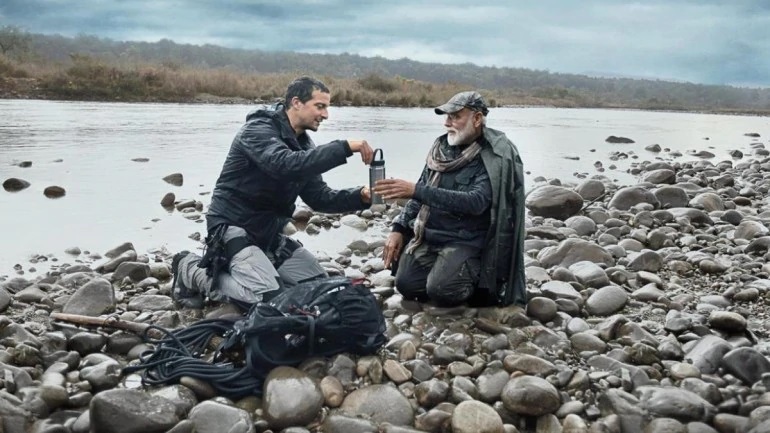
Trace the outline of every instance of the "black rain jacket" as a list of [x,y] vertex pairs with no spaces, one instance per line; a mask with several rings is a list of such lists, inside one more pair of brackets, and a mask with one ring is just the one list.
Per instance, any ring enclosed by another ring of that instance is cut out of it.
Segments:
[[316,212],[337,213],[364,209],[370,205],[361,200],[361,187],[338,190],[331,189],[322,179],[322,173],[346,163],[347,158],[353,155],[347,140],[338,140],[316,147],[306,132],[298,137],[292,128],[282,104],[277,104],[267,108],[262,108],[249,113],[245,123],[234,139],[213,192],[211,203],[207,215],[207,227],[210,234],[220,223],[244,228],[254,244],[267,251],[277,248],[279,239],[285,225],[291,220],[298,196]]
[[[422,205],[428,205],[431,209],[425,225],[424,239],[427,243],[435,245],[457,244],[481,248],[485,246],[485,239],[490,223],[490,207],[492,200],[492,186],[480,153],[476,158],[458,170],[442,173],[438,186],[429,186],[428,182],[433,173],[426,164],[416,185],[413,199],[409,200],[400,215],[394,220],[393,229],[411,237],[414,232],[414,223]],[[441,144],[445,153],[456,158],[465,146],[449,146],[445,136],[441,136]],[[482,146],[489,146],[482,139]]]

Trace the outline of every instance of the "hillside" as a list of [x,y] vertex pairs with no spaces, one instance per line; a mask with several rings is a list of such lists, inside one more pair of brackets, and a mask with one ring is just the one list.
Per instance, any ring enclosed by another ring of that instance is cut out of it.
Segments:
[[[353,54],[311,54],[231,49],[217,46],[180,44],[165,39],[155,43],[114,41],[85,35],[73,38],[38,34],[25,34],[24,45],[15,51],[4,52],[7,66],[0,65],[0,78],[16,75],[41,80],[39,96],[66,99],[112,99],[110,93],[98,92],[90,97],[82,92],[63,92],[51,79],[58,74],[58,82],[81,78],[84,63],[92,66],[87,74],[97,74],[93,66],[116,73],[138,73],[143,80],[141,71],[152,68],[158,79],[180,79],[193,73],[202,78],[214,74],[242,84],[218,90],[196,83],[157,98],[148,95],[120,95],[116,99],[139,100],[189,100],[202,92],[222,97],[239,97],[250,99],[280,96],[281,80],[302,73],[340,79],[350,92],[339,97],[351,105],[431,105],[455,89],[478,88],[499,104],[538,104],[569,107],[609,107],[706,111],[770,113],[770,89],[747,88],[624,78],[601,78],[520,68],[481,67],[471,64],[450,65],[419,62],[407,59],[391,60],[379,57],[365,57]],[[271,89],[257,89],[242,83],[254,80],[254,76],[279,77]],[[377,82],[368,87],[360,82],[373,79]],[[387,96],[389,92],[405,92],[399,96]],[[358,91],[370,92],[356,97]],[[0,49],[3,35],[0,30]]]

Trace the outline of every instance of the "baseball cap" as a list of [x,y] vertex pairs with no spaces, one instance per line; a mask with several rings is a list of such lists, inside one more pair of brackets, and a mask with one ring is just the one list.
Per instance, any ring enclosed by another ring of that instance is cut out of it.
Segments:
[[435,113],[440,115],[447,114],[451,114],[461,110],[466,107],[479,112],[486,116],[489,110],[481,94],[475,91],[466,91],[458,93],[451,98],[444,104],[434,109]]

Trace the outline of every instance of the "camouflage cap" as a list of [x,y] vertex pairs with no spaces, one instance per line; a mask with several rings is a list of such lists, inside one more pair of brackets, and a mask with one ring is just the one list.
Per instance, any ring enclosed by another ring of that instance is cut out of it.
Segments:
[[465,91],[455,95],[446,103],[434,109],[435,113],[441,115],[454,113],[461,110],[466,107],[472,110],[481,112],[485,117],[488,113],[488,108],[481,94],[475,91]]

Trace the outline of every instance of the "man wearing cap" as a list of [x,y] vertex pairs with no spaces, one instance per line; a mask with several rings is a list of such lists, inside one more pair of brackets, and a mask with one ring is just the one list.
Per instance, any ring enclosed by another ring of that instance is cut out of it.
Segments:
[[417,183],[399,179],[387,179],[376,182],[375,192],[387,199],[410,198],[400,215],[395,219],[384,249],[383,258],[387,267],[396,269],[396,288],[406,298],[423,302],[430,301],[441,306],[452,306],[467,303],[477,306],[527,304],[523,261],[524,209],[523,167],[517,148],[502,132],[486,127],[487,105],[479,92],[467,91],[456,94],[448,102],[434,109],[436,114],[445,115],[444,125],[447,132],[436,139],[427,156],[425,166]]

